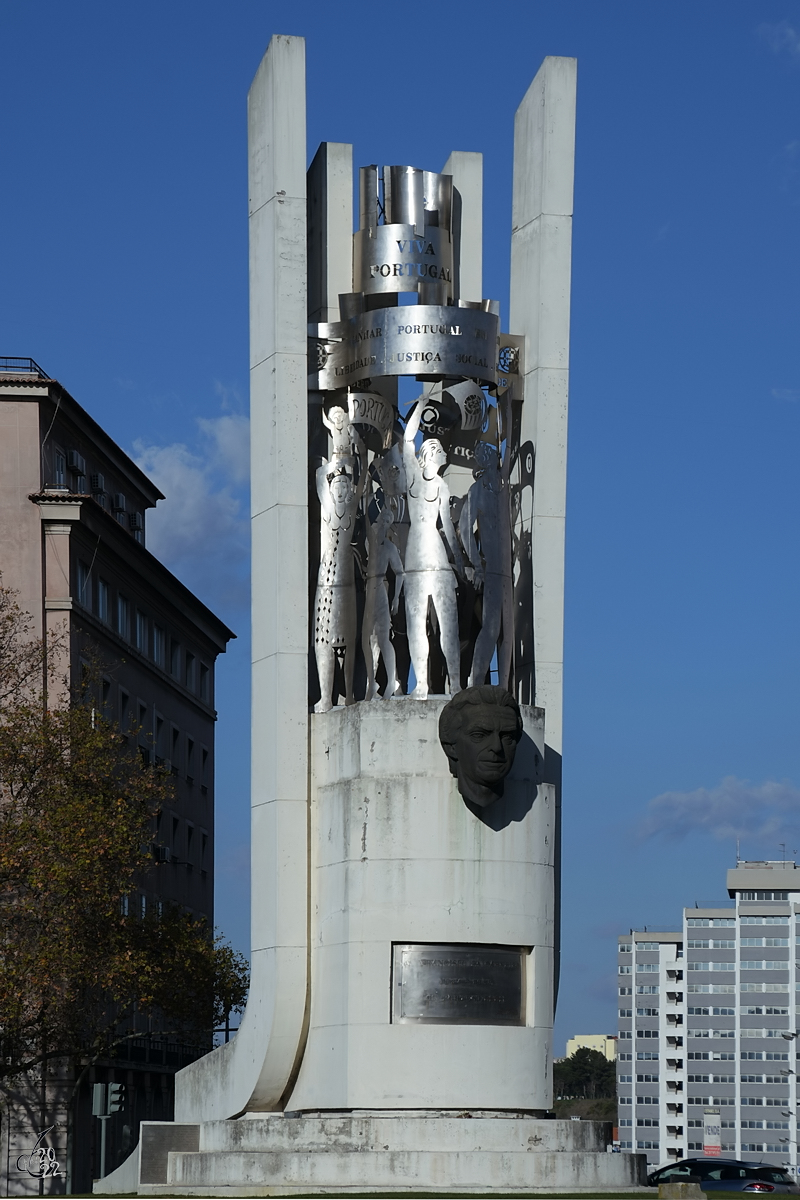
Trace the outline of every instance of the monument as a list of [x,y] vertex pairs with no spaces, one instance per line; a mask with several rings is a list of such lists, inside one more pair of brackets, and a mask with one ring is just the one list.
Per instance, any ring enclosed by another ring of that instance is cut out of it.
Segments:
[[[275,36],[249,94],[253,596],[252,981],[247,1009],[235,1039],[177,1075],[174,1124],[144,1123],[138,1152],[97,1190],[202,1195],[448,1188],[619,1187],[640,1181],[639,1156],[608,1154],[602,1125],[552,1120],[552,1029],[557,969],[564,521],[571,225],[576,65],[572,59],[546,58],[516,114],[509,333],[501,330],[498,306],[482,290],[482,158],[454,150],[439,173],[412,165],[362,166],[354,180],[351,145],[322,143],[306,171],[304,42]],[[354,185],[358,187],[359,228],[352,229]]]

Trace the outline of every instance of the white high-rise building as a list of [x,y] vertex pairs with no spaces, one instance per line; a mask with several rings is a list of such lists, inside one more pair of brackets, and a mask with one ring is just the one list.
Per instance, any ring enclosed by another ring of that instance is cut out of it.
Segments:
[[741,862],[727,873],[727,889],[733,903],[684,909],[682,929],[670,932],[635,930],[618,940],[619,1039],[618,1050],[619,1136],[622,1150],[646,1151],[649,1164],[668,1163],[703,1151],[703,1108],[719,1108],[723,1154],[797,1169],[797,1039],[795,997],[800,933],[800,872],[794,862]]

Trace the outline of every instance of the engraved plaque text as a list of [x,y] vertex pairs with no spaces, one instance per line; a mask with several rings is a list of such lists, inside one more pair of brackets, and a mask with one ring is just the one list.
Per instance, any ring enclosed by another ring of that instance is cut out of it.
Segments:
[[472,945],[396,944],[393,949],[393,991],[392,1022],[399,1023],[524,1025],[524,951],[518,948]]

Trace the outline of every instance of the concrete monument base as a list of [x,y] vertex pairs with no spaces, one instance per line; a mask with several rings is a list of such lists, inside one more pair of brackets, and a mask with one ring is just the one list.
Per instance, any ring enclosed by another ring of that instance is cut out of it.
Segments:
[[120,1171],[94,1185],[101,1195],[135,1190],[137,1195],[204,1196],[282,1196],[351,1193],[435,1192],[444,1195],[497,1190],[504,1193],[563,1190],[570,1193],[642,1187],[645,1177],[645,1155],[606,1153],[612,1127],[604,1123],[549,1120],[507,1115],[446,1115],[426,1114],[293,1116],[256,1114],[231,1121],[208,1122],[195,1127],[143,1122],[139,1152],[131,1158],[128,1178],[116,1178]]

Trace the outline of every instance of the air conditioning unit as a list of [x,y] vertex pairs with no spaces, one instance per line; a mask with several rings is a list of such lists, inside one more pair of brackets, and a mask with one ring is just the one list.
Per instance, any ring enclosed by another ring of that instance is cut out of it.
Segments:
[[126,497],[120,493],[115,493],[113,496],[112,507],[115,512],[125,512],[126,508]]
[[141,531],[143,528],[143,519],[141,513],[135,512],[129,514],[129,523],[132,531]]
[[170,861],[171,853],[168,847],[153,843],[152,846],[152,854],[155,861],[161,863]]
[[86,471],[86,466],[84,457],[78,452],[71,449],[68,453],[68,465],[70,470],[80,475],[85,475]]
[[105,492],[105,479],[103,474],[97,473],[91,474],[91,489],[93,493],[101,493]]

